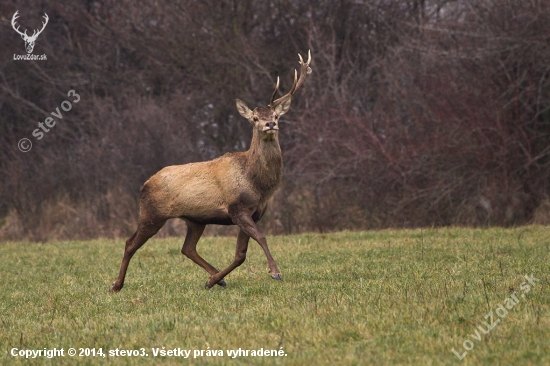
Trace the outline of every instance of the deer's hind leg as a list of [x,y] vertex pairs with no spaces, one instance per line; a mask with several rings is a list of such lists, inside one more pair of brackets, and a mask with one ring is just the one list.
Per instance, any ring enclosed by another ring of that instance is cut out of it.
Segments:
[[[212,276],[218,273],[219,271],[209,263],[200,256],[196,250],[196,246],[198,242],[204,231],[206,225],[200,224],[185,220],[187,225],[188,230],[181,250],[182,254],[189,258],[195,263],[204,269]],[[216,282],[219,286],[225,287],[226,283],[222,279]]]
[[161,220],[145,222],[141,219],[136,231],[126,242],[124,254],[121,265],[118,278],[112,285],[111,292],[117,292],[121,290],[124,284],[125,277],[129,263],[135,253],[147,240],[158,232],[166,222],[166,218]]

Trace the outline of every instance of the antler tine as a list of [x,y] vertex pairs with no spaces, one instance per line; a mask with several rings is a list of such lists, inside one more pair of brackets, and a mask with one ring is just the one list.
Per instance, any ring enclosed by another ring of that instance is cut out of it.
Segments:
[[18,11],[18,9],[14,15],[13,15],[11,23],[14,30],[21,35],[23,35],[27,36],[26,31],[26,29],[24,33],[20,31],[19,30],[20,25],[19,27],[18,25],[16,29],[16,19],[19,18]]
[[271,100],[269,104],[270,107],[274,107],[293,95],[296,91],[303,83],[307,75],[309,75],[312,71],[309,66],[311,62],[311,52],[312,51],[308,50],[308,61],[304,63],[302,56],[298,54],[300,60],[299,62],[301,66],[300,75],[298,79],[298,77],[296,68],[295,70],[293,86],[288,93],[279,99],[273,100],[278,89],[279,84],[277,82],[277,86],[272,96]]
[[45,19],[45,24],[43,21],[43,30],[48,23],[49,19],[49,18],[47,14],[45,12],[45,15],[43,16]]
[[18,9],[14,15],[13,15],[11,23],[13,27],[15,24],[16,19],[19,17],[18,14]]
[[268,105],[271,106],[273,102],[277,92],[279,88],[279,77],[277,77],[277,81],[276,86],[273,92],[272,96]]
[[288,94],[293,95],[297,88],[298,77],[297,74],[297,70],[295,69],[293,85],[291,89]]
[[[36,37],[43,31],[48,23],[49,19],[48,15],[45,12],[45,15],[43,17],[45,18],[45,22],[42,22],[43,26],[41,30],[36,34]],[[35,33],[37,32],[35,29]],[[34,32],[33,35],[34,37]]]

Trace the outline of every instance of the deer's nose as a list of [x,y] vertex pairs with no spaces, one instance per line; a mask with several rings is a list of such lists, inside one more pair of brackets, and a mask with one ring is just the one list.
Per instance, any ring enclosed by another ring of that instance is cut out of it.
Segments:
[[276,125],[276,122],[267,122],[266,124],[266,128],[267,127],[270,129],[274,129]]

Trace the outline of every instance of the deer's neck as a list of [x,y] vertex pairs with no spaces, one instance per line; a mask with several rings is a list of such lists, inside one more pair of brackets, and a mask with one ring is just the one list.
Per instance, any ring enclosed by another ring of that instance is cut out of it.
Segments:
[[283,165],[282,160],[282,154],[277,136],[275,135],[271,140],[264,140],[259,137],[259,132],[254,130],[250,148],[247,152],[247,175],[254,187],[263,195],[271,196],[281,182]]

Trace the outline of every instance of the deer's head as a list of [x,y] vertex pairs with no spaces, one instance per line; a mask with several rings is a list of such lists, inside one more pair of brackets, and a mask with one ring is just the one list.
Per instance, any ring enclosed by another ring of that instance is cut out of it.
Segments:
[[271,140],[277,136],[279,128],[279,118],[289,110],[291,103],[292,96],[303,83],[305,79],[312,71],[309,66],[311,62],[311,54],[308,50],[308,61],[305,63],[299,54],[301,69],[299,79],[295,69],[295,76],[293,86],[287,94],[275,100],[276,95],[279,87],[279,78],[277,78],[277,84],[267,107],[258,107],[252,111],[243,101],[236,99],[236,105],[239,113],[251,123],[257,131],[262,140]]
[[19,26],[16,27],[16,20],[18,17],[18,10],[13,16],[11,23],[14,30],[19,34],[20,34],[25,43],[25,47],[28,54],[32,53],[35,45],[35,42],[37,38],[47,25],[49,19],[46,12],[44,16],[45,21],[43,24],[42,29],[38,30],[34,30],[33,34],[31,36],[27,35],[27,29],[23,32],[19,31]]

